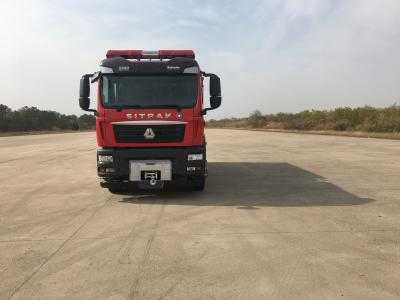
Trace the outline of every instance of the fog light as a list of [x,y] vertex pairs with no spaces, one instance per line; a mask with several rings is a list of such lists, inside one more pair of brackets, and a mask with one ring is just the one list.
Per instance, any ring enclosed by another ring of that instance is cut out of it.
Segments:
[[189,154],[188,157],[188,161],[204,160],[203,159],[203,154],[201,153],[199,154]]
[[113,156],[109,155],[98,155],[98,161],[100,164],[105,163],[113,163]]
[[115,172],[115,169],[113,168],[106,168],[105,172],[106,170],[106,173],[111,173]]

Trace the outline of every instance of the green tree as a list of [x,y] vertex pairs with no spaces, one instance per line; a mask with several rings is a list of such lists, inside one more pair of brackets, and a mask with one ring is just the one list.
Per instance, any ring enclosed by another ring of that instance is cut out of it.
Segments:
[[0,131],[4,132],[7,131],[28,131],[51,130],[65,130],[94,129],[96,120],[94,116],[85,114],[79,117],[72,115],[66,115],[53,111],[41,110],[35,107],[29,107],[25,106],[19,109],[14,111],[5,105],[0,104]]
[[8,122],[11,116],[12,112],[12,110],[8,107],[6,105],[0,104],[0,131],[7,131],[8,129]]

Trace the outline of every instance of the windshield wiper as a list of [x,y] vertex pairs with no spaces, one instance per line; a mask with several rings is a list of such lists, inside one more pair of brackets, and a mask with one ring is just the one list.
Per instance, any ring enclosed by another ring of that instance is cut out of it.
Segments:
[[113,107],[118,110],[116,111],[121,111],[124,109],[131,108],[142,109],[146,108],[145,109],[164,108],[170,108],[178,110],[176,111],[181,111],[182,107],[178,106],[180,105],[169,104],[151,105],[138,105],[134,104],[130,105],[128,104],[126,105],[122,104],[118,104]]
[[115,109],[116,107],[117,111],[122,111],[123,109],[130,108],[144,108],[144,106],[140,105],[129,105],[119,104],[120,105],[116,105]]
[[150,108],[173,108],[177,110],[177,111],[181,111],[182,107],[178,106],[180,105],[168,104],[164,104],[159,105],[154,105],[147,107]]

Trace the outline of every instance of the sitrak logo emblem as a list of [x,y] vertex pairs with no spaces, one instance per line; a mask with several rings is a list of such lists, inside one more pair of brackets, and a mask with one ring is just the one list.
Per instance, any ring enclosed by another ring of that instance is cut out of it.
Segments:
[[153,139],[155,138],[155,134],[152,128],[148,128],[145,130],[144,137],[146,139]]

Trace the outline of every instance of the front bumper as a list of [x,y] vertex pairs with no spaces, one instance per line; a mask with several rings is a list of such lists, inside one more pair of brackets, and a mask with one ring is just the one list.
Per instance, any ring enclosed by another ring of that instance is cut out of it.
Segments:
[[[129,180],[129,160],[170,160],[172,169],[172,180],[187,179],[193,179],[205,176],[207,175],[206,158],[206,150],[204,146],[200,146],[198,147],[166,148],[102,148],[97,150],[97,155],[109,155],[113,156],[113,163],[99,163],[97,157],[97,164],[98,176],[108,182],[115,181],[123,182]],[[203,155],[203,160],[193,161],[187,161],[188,154],[196,154],[201,152]],[[199,167],[194,171],[187,171],[191,167]],[[105,172],[105,169],[112,170],[112,172]]]

